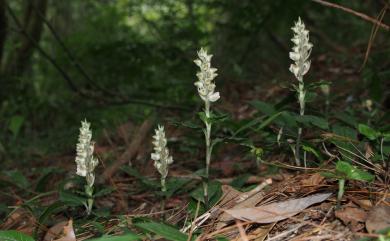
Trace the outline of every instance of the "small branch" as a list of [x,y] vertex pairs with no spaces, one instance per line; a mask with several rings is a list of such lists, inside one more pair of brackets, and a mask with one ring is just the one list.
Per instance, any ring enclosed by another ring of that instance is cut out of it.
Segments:
[[356,11],[346,7],[333,3],[328,2],[323,0],[312,0],[312,1],[320,4],[326,6],[342,10],[343,11],[350,13],[360,18],[377,25],[386,30],[387,31],[389,31],[390,30],[390,26],[383,23],[382,23],[374,18],[371,17],[367,15]]

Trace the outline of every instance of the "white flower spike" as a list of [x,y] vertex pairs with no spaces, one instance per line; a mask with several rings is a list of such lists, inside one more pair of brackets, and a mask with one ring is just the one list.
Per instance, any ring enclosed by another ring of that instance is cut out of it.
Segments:
[[215,87],[217,86],[213,82],[214,78],[218,75],[216,74],[217,69],[211,67],[211,61],[212,55],[208,55],[206,51],[202,47],[198,53],[198,59],[194,60],[195,64],[201,69],[197,74],[198,80],[194,85],[198,88],[198,92],[202,100],[206,102],[213,102],[217,101],[220,97],[219,92],[215,92]]
[[92,187],[94,183],[95,176],[94,175],[94,170],[98,163],[98,161],[93,155],[94,147],[94,143],[91,141],[92,137],[92,132],[90,129],[90,123],[85,120],[81,122],[81,126],[78,141],[76,148],[77,155],[75,161],[77,165],[77,169],[76,174],[80,176],[86,177],[87,182],[88,186]]
[[[290,65],[289,69],[294,75],[298,81],[298,87],[294,86],[298,93],[298,100],[300,107],[300,116],[303,116],[305,112],[305,99],[306,91],[304,85],[303,76],[307,73],[310,68],[311,63],[309,59],[313,45],[313,44],[309,42],[309,31],[305,28],[305,24],[301,20],[299,16],[298,20],[292,28],[294,35],[291,40],[294,44],[292,50],[289,54],[290,59],[294,61],[294,63]],[[300,155],[300,145],[302,132],[302,128],[298,127],[298,132],[294,155],[295,155],[296,166],[301,166]],[[306,168],[306,161],[305,163],[304,163]]]
[[155,129],[155,134],[153,137],[154,153],[150,154],[153,161],[154,159],[154,165],[155,167],[161,175],[162,180],[162,184],[165,185],[165,178],[167,177],[168,173],[168,166],[173,163],[173,158],[169,155],[169,151],[167,147],[167,140],[165,136],[165,134],[164,127],[159,125],[157,129]]
[[309,41],[309,31],[305,27],[305,25],[300,18],[298,20],[292,28],[294,35],[291,40],[294,44],[293,51],[289,53],[289,58],[295,62],[295,63],[291,65],[289,70],[294,74],[298,81],[302,82],[303,76],[308,72],[311,63],[309,59],[313,45]]

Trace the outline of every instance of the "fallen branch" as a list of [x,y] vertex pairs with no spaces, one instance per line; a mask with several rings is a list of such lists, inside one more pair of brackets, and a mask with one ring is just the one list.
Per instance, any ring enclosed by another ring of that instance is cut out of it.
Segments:
[[371,17],[367,15],[356,11],[346,7],[333,3],[328,2],[323,0],[312,0],[312,1],[320,4],[326,6],[342,10],[343,11],[350,13],[374,24],[375,24],[388,31],[390,30],[390,26],[383,23],[382,23],[374,18]]

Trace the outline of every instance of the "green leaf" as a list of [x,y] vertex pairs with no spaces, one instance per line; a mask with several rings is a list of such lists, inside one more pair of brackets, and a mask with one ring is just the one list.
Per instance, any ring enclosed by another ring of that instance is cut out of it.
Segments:
[[[61,202],[62,201],[57,201],[47,207],[39,217],[38,220],[41,225],[45,225],[46,220],[52,215],[64,209],[66,209],[65,203]],[[34,231],[34,237],[38,237],[36,236],[39,230],[40,226],[36,226],[35,230]]]
[[263,119],[261,118],[255,118],[251,120],[245,124],[241,126],[234,132],[233,136],[235,136],[239,133],[254,126],[263,121]]
[[231,186],[235,188],[239,188],[243,187],[248,179],[251,175],[249,174],[244,174],[239,176],[234,179],[233,180],[230,184]]
[[297,126],[297,122],[295,117],[297,116],[296,114],[292,112],[284,111],[280,116],[278,119],[279,124],[282,123],[282,126],[286,126],[292,128],[298,127]]
[[34,239],[33,238],[29,236],[24,234],[17,231],[12,230],[8,230],[6,231],[0,231],[0,240],[3,241],[34,241]]
[[320,172],[320,176],[321,175],[327,178],[335,178],[339,179],[340,177],[334,173],[330,172]]
[[280,115],[284,112],[280,112],[276,113],[272,115],[262,122],[256,129],[256,131],[258,131],[269,125],[271,123],[278,117],[280,116],[278,115]]
[[337,124],[332,126],[332,131],[337,135],[341,136],[346,137],[352,140],[357,140],[357,134],[356,130],[351,128],[347,126],[339,125],[338,126]]
[[380,133],[379,133],[370,127],[364,124],[360,124],[359,123],[358,128],[359,133],[360,133],[365,136],[370,140],[374,140],[378,138],[380,135]]
[[358,122],[355,117],[347,112],[336,112],[335,114],[334,112],[334,117],[342,121],[350,126],[355,128],[356,127]]
[[383,139],[385,142],[390,141],[390,133],[383,133],[383,138],[385,139]]
[[307,91],[306,90],[305,101],[307,103],[312,102],[316,99],[317,95],[315,92]]
[[175,241],[187,241],[188,237],[187,235],[181,232],[176,228],[169,225],[163,223],[159,223],[151,221],[146,221],[148,222],[135,222],[134,224],[135,226],[145,230],[156,234],[168,240]]
[[276,113],[276,110],[274,106],[265,102],[257,100],[253,101],[251,101],[250,104],[256,108],[256,109],[265,114],[270,116]]
[[131,167],[127,166],[123,166],[121,169],[122,170],[128,174],[128,175],[136,177],[139,180],[144,184],[145,188],[159,189],[160,188],[160,184],[157,182],[149,179],[142,175],[135,169]]
[[111,187],[106,187],[100,190],[93,195],[96,199],[96,197],[100,197],[105,196],[111,193],[116,190],[115,188],[110,186]]
[[23,173],[18,170],[11,170],[9,171],[5,171],[2,173],[6,175],[12,183],[21,188],[25,189],[29,186],[29,182],[25,176],[24,177]]
[[309,123],[322,129],[329,129],[329,126],[328,121],[323,118],[317,116],[309,115],[306,115],[302,116],[297,116],[297,121],[301,122],[301,123],[305,124]]
[[[216,181],[213,181],[208,184],[208,197],[210,201],[214,196],[220,196],[218,195],[222,192],[221,189],[221,183],[220,183]],[[204,198],[203,187],[201,184],[200,186],[190,193],[190,196],[197,200],[202,202],[203,204],[204,202]]]
[[132,233],[126,233],[126,234],[118,236],[113,236],[105,235],[101,237],[97,238],[89,239],[86,240],[89,241],[136,241],[141,240],[141,237],[136,234]]
[[16,137],[19,133],[22,126],[25,120],[25,118],[24,117],[19,115],[14,115],[16,116],[12,116],[9,122],[9,126],[8,127],[11,132],[12,132],[14,137]]
[[211,112],[209,117],[206,116],[205,112],[198,112],[198,114],[201,120],[205,123],[211,123],[211,124],[215,123],[222,122],[228,119],[228,114],[221,113],[223,114]]
[[52,167],[45,167],[47,168],[42,168],[40,171],[41,175],[38,180],[35,187],[35,191],[38,192],[43,192],[48,189],[47,188],[46,186],[50,183],[51,185],[50,180],[54,174],[63,172],[60,169]]
[[374,180],[375,176],[366,171],[360,169],[354,166],[347,162],[339,160],[336,165],[336,170],[346,176],[347,179],[354,180],[366,181],[370,182]]
[[322,156],[321,156],[320,152],[319,152],[312,147],[308,145],[302,145],[303,150],[305,150],[307,152],[314,154],[317,159],[321,161],[323,160]]
[[86,201],[87,201],[86,198],[84,198],[80,196],[65,190],[60,190],[59,193],[59,199],[67,205],[75,207],[85,205]]
[[167,187],[167,194],[165,194],[169,197],[172,196],[175,192],[180,191],[185,191],[183,187],[187,184],[193,180],[190,179],[173,177],[172,178],[168,178],[167,181],[166,185]]

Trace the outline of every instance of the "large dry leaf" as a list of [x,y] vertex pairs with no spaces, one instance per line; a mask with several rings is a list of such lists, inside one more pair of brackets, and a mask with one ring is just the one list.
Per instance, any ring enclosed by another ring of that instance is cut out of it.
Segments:
[[[46,234],[44,240],[47,241],[51,240],[56,241],[76,241],[76,234],[74,233],[73,226],[73,221],[71,218],[68,222],[64,221],[57,224],[50,228]],[[53,237],[61,235],[62,235],[62,237],[58,239],[53,240]]]
[[250,208],[246,208],[234,209],[225,210],[225,212],[237,219],[259,223],[271,223],[279,221],[293,216],[297,214],[313,204],[322,202],[328,198],[332,193],[325,193],[323,194],[317,194],[302,198],[285,201],[257,207]]
[[366,222],[366,227],[367,231],[371,233],[385,228],[390,227],[390,206],[375,206],[369,213]]
[[[264,192],[260,191],[256,192],[250,191],[244,193],[240,192],[233,188],[227,185],[223,185],[222,188],[224,194],[222,198],[219,203],[221,209],[229,209],[236,208],[234,209],[255,207],[255,205],[259,203],[264,197]],[[225,213],[221,213],[218,218],[218,222],[215,229],[220,229],[224,227],[227,223],[233,219],[230,214]]]
[[335,211],[335,216],[341,220],[345,225],[350,225],[351,230],[355,232],[356,232],[364,228],[364,225],[361,224],[366,221],[367,215],[366,211],[360,208],[356,207],[345,207],[345,208],[338,210]]

